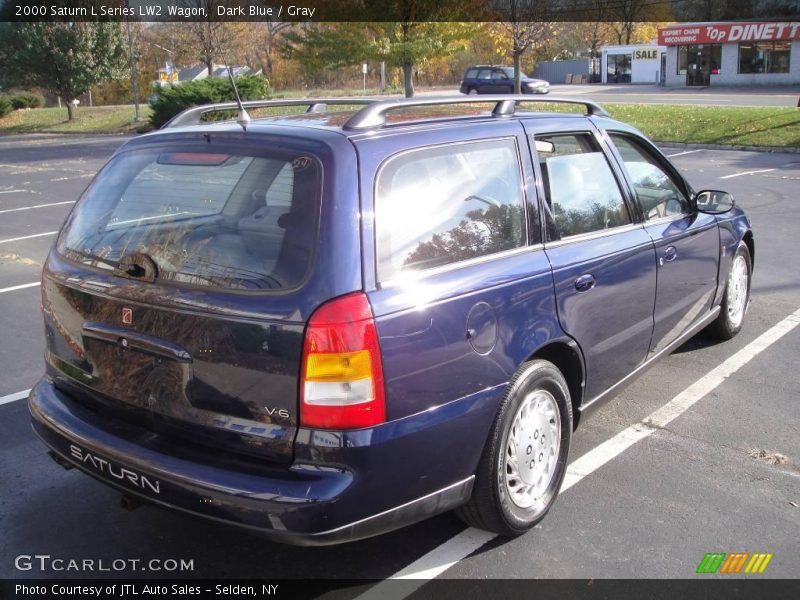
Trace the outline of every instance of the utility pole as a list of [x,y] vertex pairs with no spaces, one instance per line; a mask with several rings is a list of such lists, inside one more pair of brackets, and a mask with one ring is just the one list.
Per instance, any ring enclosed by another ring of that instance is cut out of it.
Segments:
[[132,89],[134,100],[135,115],[134,116],[134,122],[140,122],[139,94],[138,81],[136,69],[136,61],[133,46],[133,36],[131,22],[126,20],[129,48],[129,54],[131,77]]

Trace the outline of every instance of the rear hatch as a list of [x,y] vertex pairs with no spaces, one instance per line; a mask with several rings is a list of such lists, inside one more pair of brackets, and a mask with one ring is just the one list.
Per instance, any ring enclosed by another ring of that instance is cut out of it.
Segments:
[[297,424],[297,385],[305,317],[298,307],[312,265],[320,213],[322,168],[317,157],[307,153],[210,143],[137,146],[114,157],[93,182],[68,219],[45,269],[42,292],[48,345],[47,358],[50,375],[77,400],[99,412],[197,443],[283,462],[290,461]]

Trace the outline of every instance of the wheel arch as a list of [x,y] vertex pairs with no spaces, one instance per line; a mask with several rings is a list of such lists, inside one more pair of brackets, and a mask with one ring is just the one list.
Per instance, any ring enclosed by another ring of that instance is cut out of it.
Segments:
[[585,388],[585,370],[581,351],[577,343],[570,339],[552,341],[538,349],[526,360],[530,361],[538,359],[546,360],[554,364],[563,375],[568,384],[573,412],[573,430],[577,428],[580,417],[579,408],[583,400],[583,392]]
[[744,234],[742,238],[748,249],[750,254],[751,265],[751,272],[754,268],[755,256],[755,251],[754,238],[752,230],[747,230]]

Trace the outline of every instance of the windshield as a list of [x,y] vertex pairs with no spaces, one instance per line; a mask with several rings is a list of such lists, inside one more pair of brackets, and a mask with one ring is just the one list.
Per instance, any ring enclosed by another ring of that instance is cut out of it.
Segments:
[[210,151],[204,147],[167,150],[163,148],[128,151],[114,157],[93,182],[73,211],[57,243],[57,250],[68,259],[119,274],[135,275],[129,264],[154,264],[154,279],[189,284],[241,289],[269,290],[296,287],[307,273],[315,237],[321,186],[321,169],[316,159],[307,155],[293,155]]

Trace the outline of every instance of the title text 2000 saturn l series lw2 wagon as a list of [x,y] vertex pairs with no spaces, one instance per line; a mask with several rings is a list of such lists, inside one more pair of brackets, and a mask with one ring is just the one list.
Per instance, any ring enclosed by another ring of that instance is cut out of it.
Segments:
[[231,105],[200,107],[178,116],[164,130],[132,140],[118,151],[92,182],[65,223],[43,271],[42,300],[47,343],[45,375],[29,396],[33,427],[60,464],[76,468],[120,490],[127,499],[153,503],[264,532],[282,542],[326,545],[375,535],[454,508],[467,523],[508,536],[523,533],[544,517],[554,502],[564,476],[572,434],[581,419],[658,360],[704,327],[727,339],[741,329],[749,297],[755,243],[748,219],[724,191],[695,191],[650,141],[591,102],[547,100],[581,107],[582,113],[523,111],[539,103],[527,95],[403,100],[297,100],[245,103],[245,108],[303,105],[307,113],[201,125],[201,114]]

